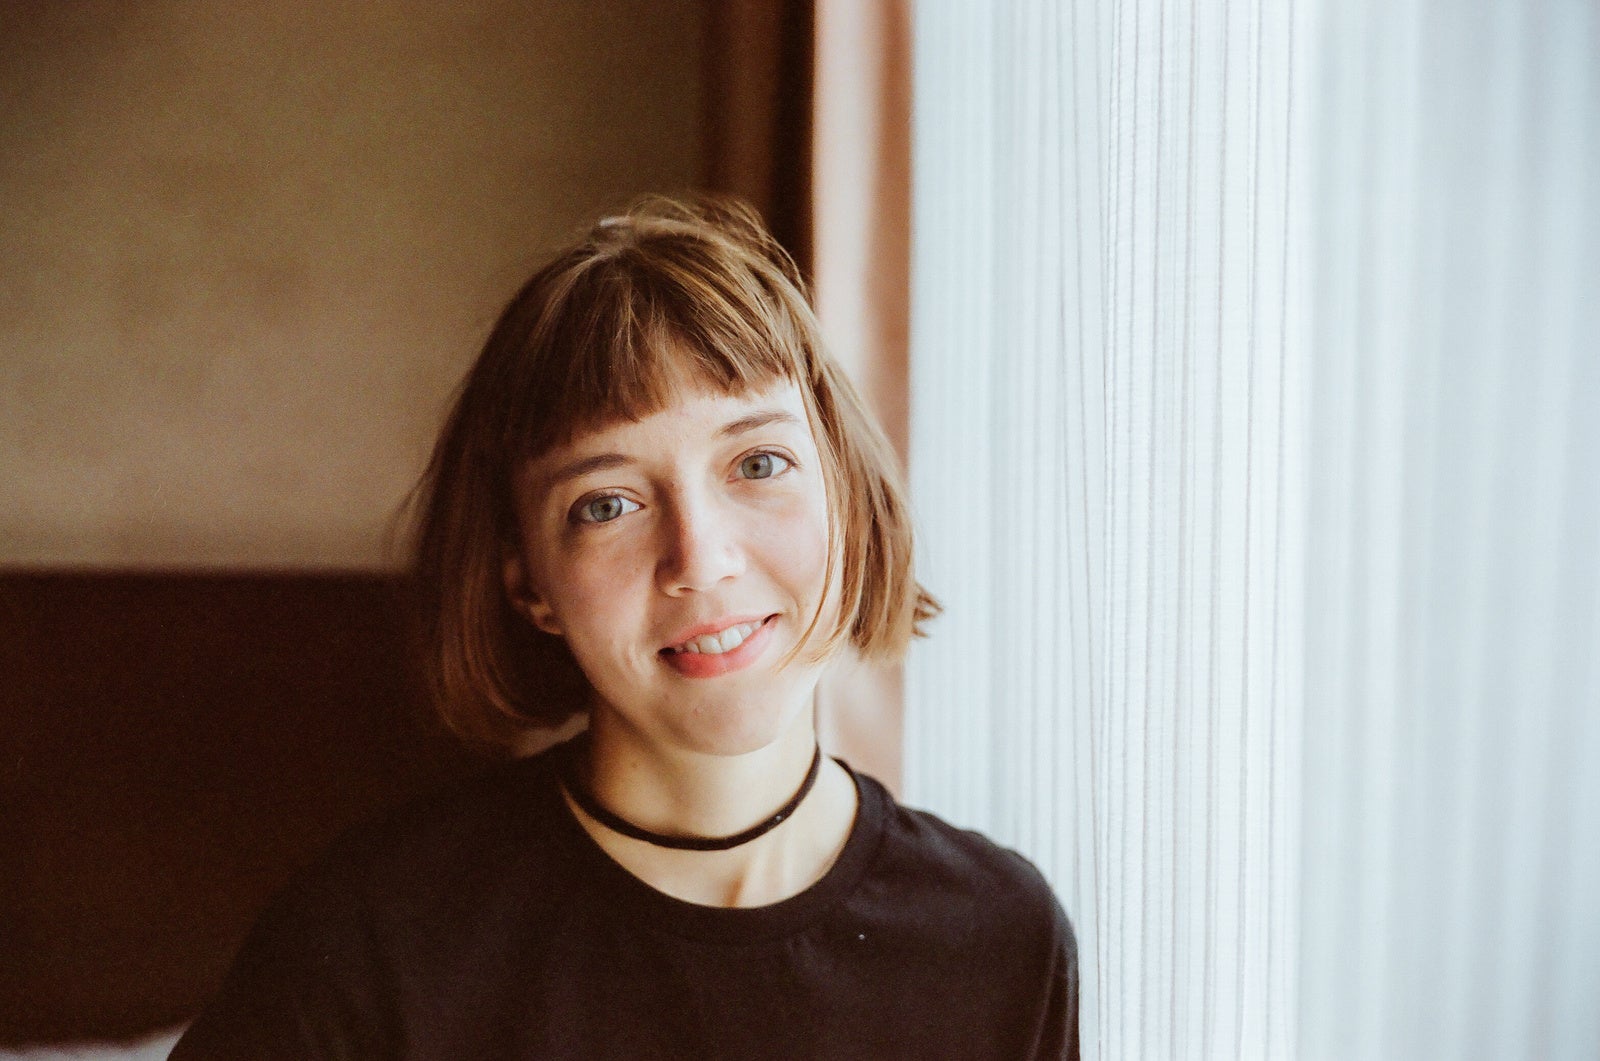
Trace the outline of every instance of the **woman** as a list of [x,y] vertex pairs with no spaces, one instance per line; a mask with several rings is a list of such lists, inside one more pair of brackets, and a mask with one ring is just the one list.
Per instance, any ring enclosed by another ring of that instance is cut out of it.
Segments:
[[422,485],[418,545],[435,691],[447,719],[468,738],[498,742],[587,713],[586,733],[351,835],[275,903],[249,938],[219,996],[179,1043],[174,1058],[1056,1058],[1076,1055],[1077,973],[1072,929],[1041,876],[1022,858],[893,801],[884,788],[818,749],[811,703],[822,668],[847,643],[867,658],[895,659],[938,608],[913,580],[906,509],[887,445],[821,340],[795,267],[744,207],[655,199],[603,222],[535,275],[504,312],[464,385]]

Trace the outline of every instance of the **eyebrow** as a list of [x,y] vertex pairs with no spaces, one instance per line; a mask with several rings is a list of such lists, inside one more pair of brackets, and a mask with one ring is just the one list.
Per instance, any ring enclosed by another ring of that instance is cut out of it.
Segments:
[[[577,459],[562,466],[544,478],[543,485],[548,489],[567,481],[595,472],[631,466],[638,463],[634,458],[616,452],[608,452]],[[800,425],[800,419],[784,409],[757,411],[723,425],[717,432],[718,438],[731,438],[773,424]]]
[[758,411],[724,425],[718,432],[719,437],[731,437],[775,423],[799,425],[801,421],[790,412],[779,409]]

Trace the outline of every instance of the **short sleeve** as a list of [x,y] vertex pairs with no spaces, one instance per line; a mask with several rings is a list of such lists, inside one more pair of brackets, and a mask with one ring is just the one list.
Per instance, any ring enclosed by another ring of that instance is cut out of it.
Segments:
[[1028,1056],[1039,1061],[1076,1061],[1080,1058],[1079,1025],[1080,980],[1076,939],[1070,922],[1058,903],[1054,903],[1053,941],[1045,982],[1045,999],[1041,1009],[1034,1050]]

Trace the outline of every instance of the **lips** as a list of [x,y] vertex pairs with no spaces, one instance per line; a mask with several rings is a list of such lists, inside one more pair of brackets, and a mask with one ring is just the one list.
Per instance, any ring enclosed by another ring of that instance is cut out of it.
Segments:
[[659,652],[662,661],[684,676],[694,678],[714,677],[747,667],[759,658],[769,640],[777,615],[763,617],[730,617],[703,624],[683,632],[673,643]]
[[676,647],[670,647],[667,651],[677,653],[721,654],[736,648],[761,626],[761,622],[748,622],[729,627],[719,633],[709,633],[689,640]]
[[665,653],[692,651],[713,654],[730,650],[735,647],[758,627],[773,616],[764,614],[731,615],[700,623],[682,630],[661,651]]

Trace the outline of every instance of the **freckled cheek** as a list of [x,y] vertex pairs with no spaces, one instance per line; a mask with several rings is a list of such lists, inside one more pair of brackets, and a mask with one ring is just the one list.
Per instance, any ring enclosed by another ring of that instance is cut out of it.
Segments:
[[799,506],[786,516],[781,529],[774,533],[775,528],[769,527],[754,541],[764,560],[763,566],[811,607],[821,597],[827,557],[827,534],[826,513],[816,505]]
[[638,558],[607,551],[602,555],[566,555],[553,558],[546,582],[554,608],[567,633],[569,642],[608,642],[630,619],[637,621],[639,591]]

